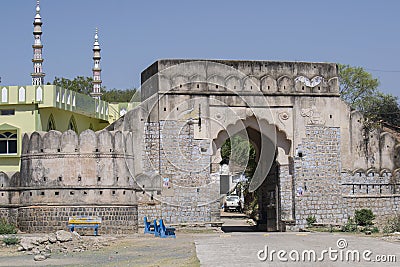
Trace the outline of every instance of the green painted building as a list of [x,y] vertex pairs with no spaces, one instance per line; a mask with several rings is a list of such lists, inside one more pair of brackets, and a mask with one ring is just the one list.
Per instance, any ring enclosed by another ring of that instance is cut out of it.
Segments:
[[19,171],[21,151],[21,135],[27,132],[56,130],[61,131],[74,130],[78,134],[87,129],[100,130],[116,120],[127,112],[130,107],[128,103],[111,104],[101,100],[101,69],[100,64],[101,56],[97,28],[93,48],[93,89],[89,96],[52,85],[44,85],[43,59],[42,54],[43,45],[41,40],[42,32],[42,24],[39,0],[36,2],[36,13],[33,24],[33,34],[34,38],[32,63],[34,68],[31,74],[32,85],[24,86],[0,86],[0,172],[14,172]]
[[113,104],[52,85],[46,85],[32,86],[0,86],[0,170],[6,172],[19,171],[19,160],[21,153],[21,137],[24,132],[57,130],[62,132],[70,129],[76,131],[78,134],[87,129],[91,129],[95,131],[102,129],[120,117],[124,112],[124,105],[118,104]]

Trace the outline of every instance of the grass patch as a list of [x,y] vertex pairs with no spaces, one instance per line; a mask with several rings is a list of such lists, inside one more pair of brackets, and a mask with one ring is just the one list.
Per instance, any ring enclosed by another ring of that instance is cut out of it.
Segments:
[[18,237],[14,236],[10,236],[8,237],[4,237],[3,240],[4,244],[9,245],[15,245],[19,244],[20,241]]
[[0,221],[0,233],[1,235],[6,234],[15,234],[17,233],[17,229],[16,228],[13,224],[9,224],[4,218],[1,218]]

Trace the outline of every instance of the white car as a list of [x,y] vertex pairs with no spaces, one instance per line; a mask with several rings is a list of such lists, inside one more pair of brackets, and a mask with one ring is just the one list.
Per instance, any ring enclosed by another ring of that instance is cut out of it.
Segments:
[[228,211],[233,210],[240,211],[242,210],[241,206],[241,202],[239,196],[233,195],[229,195],[231,196],[226,196],[224,204],[224,211]]

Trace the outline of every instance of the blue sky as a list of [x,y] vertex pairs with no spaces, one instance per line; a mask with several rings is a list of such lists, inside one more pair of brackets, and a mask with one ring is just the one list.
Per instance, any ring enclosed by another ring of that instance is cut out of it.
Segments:
[[[382,92],[400,96],[398,78],[400,74],[400,1],[393,0],[379,1],[358,0],[312,1],[303,0],[255,1],[214,0],[188,1],[80,0],[41,0],[41,14],[43,22],[44,68],[46,75],[45,82],[52,82],[55,76],[71,78],[78,76],[91,76],[93,39],[95,28],[99,27],[99,37],[102,50],[102,83],[109,89],[115,88],[124,89],[140,86],[140,72],[156,60],[164,58],[231,59],[334,62],[364,67],[380,80]],[[23,85],[31,83],[32,62],[33,20],[35,13],[35,0],[0,0],[0,7],[2,24],[0,74],[2,78],[2,85]]]

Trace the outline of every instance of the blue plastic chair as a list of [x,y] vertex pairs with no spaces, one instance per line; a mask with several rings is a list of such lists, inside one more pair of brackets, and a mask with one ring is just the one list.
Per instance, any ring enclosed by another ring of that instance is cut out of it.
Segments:
[[147,218],[145,215],[144,220],[144,234],[154,234],[155,232],[155,228],[154,224],[153,224],[147,220]]
[[159,227],[159,235],[161,238],[165,238],[169,237],[176,238],[175,231],[176,229],[172,227],[166,227],[162,219],[158,220],[160,221],[159,226],[156,227]]

